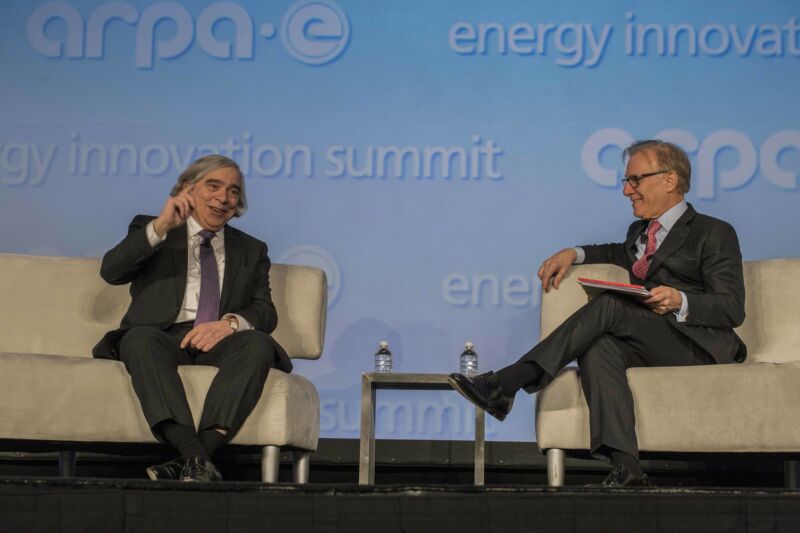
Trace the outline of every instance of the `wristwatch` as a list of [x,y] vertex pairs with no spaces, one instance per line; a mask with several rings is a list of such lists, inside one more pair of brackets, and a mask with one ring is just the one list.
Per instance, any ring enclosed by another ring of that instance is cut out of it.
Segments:
[[237,332],[239,328],[239,324],[238,320],[235,316],[230,316],[223,317],[228,323],[228,324],[235,334]]

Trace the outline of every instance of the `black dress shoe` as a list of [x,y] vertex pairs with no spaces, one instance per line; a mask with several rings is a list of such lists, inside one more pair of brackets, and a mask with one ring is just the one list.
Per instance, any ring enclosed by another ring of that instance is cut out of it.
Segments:
[[603,482],[599,484],[591,484],[586,486],[591,487],[612,488],[616,487],[652,487],[653,485],[645,473],[639,477],[635,476],[623,465],[616,465],[611,471]]
[[181,478],[181,474],[185,464],[185,460],[179,457],[163,464],[150,466],[145,470],[150,480],[177,480]]
[[187,459],[181,474],[180,481],[190,481],[209,482],[222,481],[222,476],[213,463],[209,460],[203,459],[199,457],[192,457]]
[[463,396],[478,407],[484,410],[501,421],[505,419],[512,407],[514,398],[505,395],[496,375],[492,371],[475,376],[469,377],[456,373],[450,374],[448,380],[451,386]]

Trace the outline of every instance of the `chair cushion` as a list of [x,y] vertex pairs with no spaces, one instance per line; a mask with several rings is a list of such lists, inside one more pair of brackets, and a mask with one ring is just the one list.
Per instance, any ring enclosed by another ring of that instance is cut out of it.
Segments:
[[[800,402],[800,362],[764,363],[628,369],[628,377],[634,399],[640,450],[649,451],[709,452],[800,452],[800,409],[795,408]],[[538,396],[536,427],[539,448],[589,449],[589,414],[580,383],[578,369],[571,367],[561,372]]]
[[[117,361],[64,356],[20,353],[0,353],[0,400],[4,413],[0,420],[0,439],[56,440],[61,441],[139,443],[156,442],[145,420],[124,365]],[[316,451],[319,430],[319,399],[315,387],[304,377],[272,369],[269,374],[264,392],[255,408],[233,440],[233,444],[291,446]],[[179,371],[194,418],[198,422],[207,390],[217,371],[213,366],[180,366]]]

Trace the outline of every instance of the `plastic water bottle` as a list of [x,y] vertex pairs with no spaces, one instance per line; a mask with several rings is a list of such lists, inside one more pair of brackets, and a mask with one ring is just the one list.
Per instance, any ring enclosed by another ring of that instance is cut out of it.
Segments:
[[474,349],[474,344],[471,342],[466,342],[464,349],[460,356],[460,373],[467,376],[477,375],[478,371],[478,356]]
[[392,355],[389,349],[388,341],[381,341],[379,344],[379,348],[374,357],[375,368],[375,372],[380,373],[387,373],[392,372]]

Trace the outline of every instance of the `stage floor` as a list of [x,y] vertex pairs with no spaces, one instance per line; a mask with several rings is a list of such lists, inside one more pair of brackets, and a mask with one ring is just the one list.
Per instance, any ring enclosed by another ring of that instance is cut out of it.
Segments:
[[578,487],[554,488],[512,485],[485,487],[442,485],[402,485],[362,486],[346,484],[271,485],[255,482],[227,482],[204,484],[85,478],[80,479],[0,477],[0,531],[27,532],[145,532],[210,531],[233,532],[406,532],[603,532],[800,532],[800,491],[779,489],[691,488],[603,489]]

